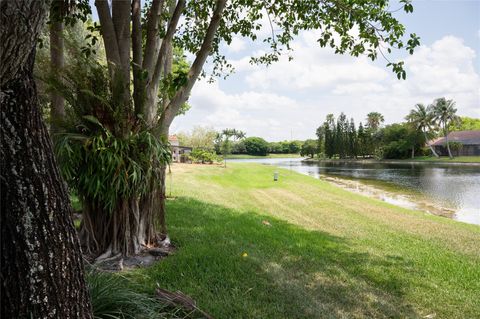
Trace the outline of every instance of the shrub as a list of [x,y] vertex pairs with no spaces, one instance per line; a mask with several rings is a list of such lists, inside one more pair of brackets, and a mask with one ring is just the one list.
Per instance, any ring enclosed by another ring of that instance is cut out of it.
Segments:
[[461,142],[454,141],[450,142],[449,141],[450,150],[458,156],[459,153],[463,147],[463,144]]
[[303,156],[308,156],[312,158],[314,157],[314,156],[318,151],[318,143],[317,141],[312,139],[307,139],[303,144],[300,151],[300,155]]
[[264,138],[256,137],[249,137],[244,140],[245,147],[248,155],[255,155],[266,156],[268,152],[269,146],[268,142],[263,139]]
[[231,154],[243,154],[247,153],[247,152],[244,141],[242,140],[241,140],[233,143],[231,152],[233,153]]
[[189,158],[192,162],[196,163],[209,164],[213,164],[214,162],[218,162],[222,161],[221,157],[220,157],[214,153],[215,152],[199,149],[195,149],[189,154]]

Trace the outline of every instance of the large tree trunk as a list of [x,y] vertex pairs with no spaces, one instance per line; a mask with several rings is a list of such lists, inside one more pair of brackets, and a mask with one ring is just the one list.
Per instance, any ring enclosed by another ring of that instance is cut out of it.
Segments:
[[55,162],[49,137],[39,111],[35,84],[32,72],[35,53],[32,49],[29,65],[1,88],[1,119],[2,123],[1,130],[1,198],[2,221],[1,225],[2,247],[2,318],[90,318],[90,307],[83,274],[82,256],[71,217],[71,208],[67,191],[61,179]]
[[453,157],[453,156],[450,149],[448,137],[448,132],[445,128],[445,135],[446,145],[449,157],[451,160]]
[[2,1],[0,5],[1,23],[0,39],[2,46],[0,57],[1,79],[0,93],[1,111],[0,141],[1,189],[1,318],[92,318],[91,309],[84,279],[81,251],[71,217],[71,208],[67,191],[58,171],[47,130],[40,113],[33,73],[33,65],[37,38],[48,9],[48,2],[39,0]]
[[[64,40],[63,35],[64,25],[61,19],[61,7],[64,3],[57,0],[55,0],[56,4],[52,6],[50,16],[50,50],[51,72],[57,77],[64,67]],[[58,131],[58,122],[65,117],[65,105],[64,98],[55,91],[51,92],[50,128],[52,132]]]
[[425,140],[431,151],[434,156],[438,158],[439,156],[434,149],[431,144],[428,143],[428,138],[425,130],[424,132]]

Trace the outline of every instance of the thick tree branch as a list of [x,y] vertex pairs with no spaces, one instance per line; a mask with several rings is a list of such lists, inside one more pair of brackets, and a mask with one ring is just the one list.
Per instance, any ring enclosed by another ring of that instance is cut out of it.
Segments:
[[136,113],[140,113],[143,107],[144,92],[144,88],[142,84],[142,65],[143,61],[142,48],[142,35],[141,12],[141,0],[133,0],[132,5],[132,42],[133,64],[133,84],[134,88],[133,97]]
[[162,121],[169,126],[178,112],[182,104],[186,102],[191,91],[202,70],[208,56],[209,56],[214,38],[221,21],[222,14],[226,4],[226,0],[217,0],[215,9],[206,33],[204,40],[200,49],[197,53],[196,57],[189,71],[187,83],[179,90],[177,92],[168,105],[162,115]]
[[164,0],[153,0],[151,7],[148,14],[147,30],[146,39],[145,49],[143,63],[143,69],[147,71],[150,78],[153,73],[154,63],[156,57],[159,49],[159,45],[160,41],[158,34],[159,25],[160,17],[163,11],[164,4]]
[[[166,55],[164,60],[164,64],[163,71],[164,76],[168,76],[172,71],[173,63],[173,47],[172,42],[169,42],[166,51]],[[161,112],[162,114],[170,101],[168,97],[168,93],[164,92],[162,99],[162,105]]]
[[167,51],[167,49],[172,40],[178,24],[178,22],[185,7],[185,0],[179,0],[174,10],[170,21],[168,27],[166,34],[162,42],[157,60],[151,82],[155,85],[160,79],[161,72],[164,65],[165,58]]
[[113,74],[113,67],[121,65],[119,49],[112,18],[110,14],[110,9],[107,0],[95,0],[95,5],[97,9],[101,27],[101,31],[104,42],[105,49],[107,60],[109,65],[110,73]]
[[133,59],[133,63],[141,67],[143,59],[142,52],[142,35],[141,12],[141,0],[133,0],[132,5],[132,45]]
[[118,45],[118,50],[120,58],[121,65],[120,65],[122,72],[123,80],[126,85],[126,90],[130,91],[130,44],[131,39],[130,34],[130,28],[131,0],[112,0],[112,20],[115,31],[117,41]]
[[178,22],[185,7],[185,0],[179,0],[175,7],[172,5],[171,9],[174,9],[168,26],[166,34],[162,42],[155,66],[153,74],[147,83],[147,92],[146,99],[145,116],[147,123],[152,124],[154,123],[157,112],[156,104],[158,97],[158,88],[162,70],[165,64],[165,59],[168,47],[171,43],[178,24]]

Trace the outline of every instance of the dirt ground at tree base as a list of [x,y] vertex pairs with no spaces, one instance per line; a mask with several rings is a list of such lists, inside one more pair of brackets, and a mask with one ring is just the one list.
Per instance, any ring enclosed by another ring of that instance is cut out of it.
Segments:
[[134,256],[125,257],[125,256],[118,255],[96,262],[94,256],[85,256],[85,259],[88,264],[100,270],[104,271],[113,272],[118,272],[138,268],[148,267],[158,261],[167,257],[173,253],[177,249],[172,245],[168,245],[170,246],[146,249],[139,254]]

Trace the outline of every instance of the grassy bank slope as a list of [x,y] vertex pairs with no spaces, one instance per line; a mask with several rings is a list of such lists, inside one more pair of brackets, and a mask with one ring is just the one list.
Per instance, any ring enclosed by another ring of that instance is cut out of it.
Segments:
[[438,158],[431,156],[426,156],[424,157],[415,157],[414,159],[410,159],[410,161],[421,161],[431,162],[452,163],[480,163],[480,156],[463,156],[453,157],[455,158],[451,159],[448,157],[442,157]]
[[216,166],[177,165],[173,167],[173,194],[180,197],[168,201],[168,222],[171,236],[178,249],[175,254],[150,268],[134,271],[132,276],[150,292],[157,284],[172,290],[179,290],[192,296],[202,308],[217,318],[418,318],[433,315],[437,318],[475,318],[480,312],[479,296],[480,288],[480,227],[466,224],[403,209],[347,192],[315,179],[285,170],[280,170],[280,182],[272,182],[274,167],[251,164],[230,163],[227,169]]
[[227,154],[227,159],[253,159],[272,158],[297,158],[301,157],[300,154],[269,154],[265,156],[261,156],[242,154],[229,154],[228,156]]

